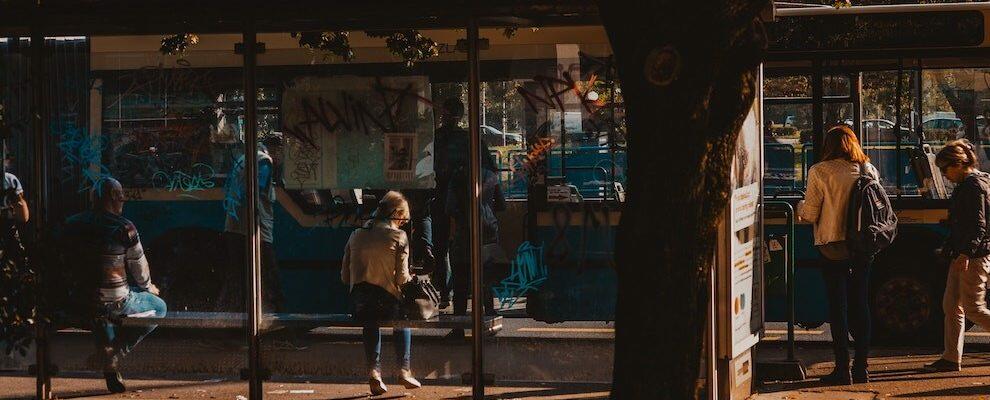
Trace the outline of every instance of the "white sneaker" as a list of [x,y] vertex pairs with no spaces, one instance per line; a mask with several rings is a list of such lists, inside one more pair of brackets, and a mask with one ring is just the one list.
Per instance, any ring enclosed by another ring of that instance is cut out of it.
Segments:
[[382,380],[380,372],[376,370],[372,370],[369,375],[369,387],[372,395],[375,396],[383,394],[387,392],[387,389],[385,385]]
[[412,372],[407,369],[401,369],[398,377],[398,381],[403,384],[406,389],[416,389],[422,386],[420,382],[414,378]]

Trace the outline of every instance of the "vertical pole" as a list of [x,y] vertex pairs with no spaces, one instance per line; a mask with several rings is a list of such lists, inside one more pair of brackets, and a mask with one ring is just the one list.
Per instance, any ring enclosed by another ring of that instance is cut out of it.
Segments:
[[[718,327],[716,319],[718,314],[717,308],[716,271],[718,265],[717,262],[713,262],[708,275],[708,283],[709,299],[707,311],[706,338],[706,358],[705,363],[706,371],[705,384],[706,386],[707,400],[715,400],[719,399],[719,395],[718,390],[719,386],[717,349],[718,337],[717,338]],[[712,258],[717,260],[717,249]]]
[[865,139],[863,128],[862,95],[862,72],[848,74],[851,85],[851,96],[853,103],[853,130],[859,134],[861,144],[865,146],[867,141]]
[[472,285],[472,388],[473,399],[484,399],[483,360],[483,331],[482,326],[483,308],[482,295],[491,295],[483,293],[481,260],[480,202],[481,150],[480,135],[480,77],[479,64],[480,60],[478,47],[479,29],[477,16],[473,15],[469,18],[467,33],[469,74],[469,100],[470,164],[470,195],[469,199],[470,219],[470,254]]
[[821,158],[824,139],[824,126],[823,87],[823,68],[821,59],[814,59],[812,66],[812,95],[813,99],[812,108],[813,138],[813,164]]
[[897,79],[895,87],[895,122],[894,126],[895,144],[896,180],[896,194],[897,198],[902,198],[902,177],[903,173],[901,172],[902,160],[901,150],[902,144],[901,132],[902,120],[902,113],[901,109],[903,85],[902,81],[904,68],[903,62],[903,58],[899,58],[898,61]]
[[247,237],[248,242],[247,251],[249,286],[246,291],[249,312],[247,329],[249,345],[248,364],[249,400],[262,400],[262,379],[260,357],[260,331],[259,324],[261,316],[260,242],[259,228],[256,215],[258,199],[257,195],[258,189],[256,111],[256,34],[253,16],[250,16],[243,34],[243,61],[245,116],[244,122],[245,130],[245,161],[246,217],[250,223],[250,233]]
[[917,122],[912,119],[912,130],[915,132],[917,139],[916,145],[920,151],[924,142],[923,136],[922,119],[922,86],[922,64],[921,59],[917,59],[916,64],[914,84],[914,97],[915,95],[914,109],[915,113],[918,118]]
[[[34,240],[31,246],[37,251],[36,246],[45,227],[47,199],[47,166],[45,149],[48,115],[44,90],[45,74],[45,40],[40,25],[42,20],[40,1],[36,8],[35,20],[31,32],[31,52],[32,118],[32,128],[34,149],[34,158],[32,179],[33,191],[33,208],[31,217],[34,223]],[[48,328],[43,317],[36,320],[36,398],[43,400],[52,399]],[[43,268],[39,268],[38,286],[44,285]],[[39,305],[42,300],[41,295],[42,291],[39,291]]]
[[[608,182],[610,191],[612,189],[613,199],[618,203],[618,193],[615,189],[616,173],[616,142],[615,127],[617,123],[615,119],[615,108],[617,103],[616,96],[616,83],[613,75],[614,59],[612,55],[607,63],[606,72],[606,82],[609,89],[609,101],[605,104],[609,104],[608,138],[610,163],[609,177]],[[608,200],[607,195],[606,191],[606,200]]]

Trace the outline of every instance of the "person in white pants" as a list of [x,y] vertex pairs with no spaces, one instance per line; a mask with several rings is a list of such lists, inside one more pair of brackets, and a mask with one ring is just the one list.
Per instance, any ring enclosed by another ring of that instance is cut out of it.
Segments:
[[949,269],[943,301],[944,320],[944,351],[941,358],[925,367],[928,371],[960,371],[961,367],[964,339],[965,320],[968,319],[990,331],[990,311],[987,307],[985,298],[987,281],[990,274],[990,232],[987,225],[990,202],[990,175],[979,170],[978,159],[973,145],[965,139],[948,143],[936,156],[936,164],[945,177],[957,185],[953,192],[949,215],[950,232],[946,249],[953,258]]

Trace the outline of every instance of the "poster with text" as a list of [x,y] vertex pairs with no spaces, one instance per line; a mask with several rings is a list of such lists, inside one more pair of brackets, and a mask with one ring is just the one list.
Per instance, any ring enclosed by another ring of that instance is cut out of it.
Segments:
[[730,174],[732,191],[724,222],[720,230],[722,238],[718,260],[722,317],[721,329],[725,356],[735,358],[758,342],[762,324],[762,289],[761,218],[759,214],[761,201],[762,165],[761,102],[756,100],[740,131]]
[[285,91],[282,100],[282,127],[286,138],[284,170],[286,189],[339,189],[356,188],[379,189],[410,189],[434,187],[432,152],[434,136],[433,112],[428,78],[422,77],[374,77],[337,76],[333,77],[303,77],[295,79]]

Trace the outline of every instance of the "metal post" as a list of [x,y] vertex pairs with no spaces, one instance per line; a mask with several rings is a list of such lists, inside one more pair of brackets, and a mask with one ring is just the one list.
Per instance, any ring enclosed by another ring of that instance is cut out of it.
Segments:
[[902,113],[901,109],[903,85],[902,80],[904,68],[903,62],[903,58],[899,58],[895,89],[895,122],[894,126],[895,144],[896,180],[896,194],[897,198],[902,198],[902,175],[901,171],[902,159],[901,151],[902,143],[901,133],[902,117]]
[[921,59],[917,59],[916,64],[914,84],[914,93],[915,99],[914,106],[914,110],[918,117],[918,121],[916,122],[912,120],[912,131],[916,133],[917,140],[916,144],[918,149],[921,150],[924,142],[924,137],[922,125],[922,86],[922,63]]
[[470,162],[470,195],[469,199],[470,219],[470,254],[472,285],[472,383],[474,399],[484,399],[483,360],[483,330],[482,326],[483,308],[482,295],[491,295],[483,293],[481,257],[480,202],[481,150],[480,135],[480,77],[479,64],[480,60],[478,47],[479,33],[478,18],[473,15],[469,18],[467,31],[469,75],[469,102]]
[[916,122],[912,121],[912,129],[915,133],[917,138],[916,146],[920,150],[924,143],[924,134],[922,124],[923,117],[922,112],[922,91],[923,85],[922,60],[917,58],[914,73],[916,73],[914,81],[914,94],[915,98],[914,107],[915,114],[919,117]]
[[[718,327],[716,319],[718,314],[717,307],[717,277],[716,268],[710,268],[708,276],[708,284],[709,300],[706,312],[707,316],[706,331],[706,357],[705,361],[706,373],[705,380],[706,400],[715,400],[719,399],[718,357],[716,348],[718,339],[717,332]],[[713,253],[713,261],[718,257]],[[714,261],[711,265],[718,265]]]
[[787,295],[787,315],[788,319],[787,332],[787,358],[782,362],[776,361],[762,362],[760,366],[764,371],[765,376],[783,380],[804,380],[807,374],[800,361],[796,357],[795,328],[795,290],[796,286],[794,254],[795,244],[794,246],[796,215],[794,208],[790,203],[783,201],[765,201],[763,207],[768,208],[775,206],[780,207],[786,216],[787,232],[784,236],[786,243],[784,250],[785,265],[784,272]]
[[[39,1],[31,34],[32,131],[34,139],[34,158],[32,179],[33,191],[32,202],[33,208],[31,217],[34,223],[34,240],[31,247],[36,246],[45,227],[47,199],[47,183],[46,141],[47,125],[49,120],[44,90],[45,74],[45,39],[40,26],[42,19]],[[43,400],[52,399],[50,361],[50,350],[48,338],[48,327],[43,317],[36,320],[36,397]],[[43,268],[38,268],[38,284],[43,286]],[[40,298],[42,291],[39,291],[39,304],[42,299]]]
[[247,332],[249,344],[248,365],[249,400],[262,400],[262,379],[260,353],[260,333],[261,303],[260,239],[258,222],[256,217],[258,184],[257,157],[256,104],[257,91],[256,84],[256,54],[257,40],[253,17],[250,17],[243,35],[243,59],[245,118],[245,164],[244,168],[246,213],[245,217],[250,221],[250,233],[247,237],[248,283],[247,297],[248,307],[248,321]]
[[823,83],[823,67],[821,59],[814,59],[812,65],[812,95],[813,99],[812,108],[813,138],[813,150],[816,150],[814,156],[814,163],[821,159],[824,140],[824,130]]

